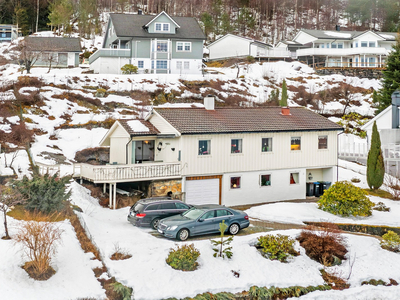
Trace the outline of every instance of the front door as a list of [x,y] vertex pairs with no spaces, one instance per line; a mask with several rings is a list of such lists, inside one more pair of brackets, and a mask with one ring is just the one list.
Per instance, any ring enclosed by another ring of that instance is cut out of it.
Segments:
[[154,161],[154,140],[146,140],[142,141],[133,141],[132,144],[132,163],[141,163],[144,161]]

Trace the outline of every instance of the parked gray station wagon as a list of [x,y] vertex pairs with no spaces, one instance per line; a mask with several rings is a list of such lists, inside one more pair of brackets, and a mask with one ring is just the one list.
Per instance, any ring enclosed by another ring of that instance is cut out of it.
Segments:
[[129,222],[136,226],[145,227],[151,226],[152,228],[157,230],[159,222],[161,219],[175,215],[180,214],[186,211],[193,206],[186,204],[179,200],[173,200],[168,197],[156,197],[154,198],[149,198],[140,200],[134,204],[131,208],[127,218]]
[[219,225],[223,220],[228,227],[227,232],[233,235],[237,234],[239,230],[249,226],[250,222],[247,214],[241,211],[219,205],[198,205],[179,215],[174,216],[161,220],[158,225],[158,232],[169,238],[175,238],[182,241],[187,239],[190,236],[213,233],[219,233]]

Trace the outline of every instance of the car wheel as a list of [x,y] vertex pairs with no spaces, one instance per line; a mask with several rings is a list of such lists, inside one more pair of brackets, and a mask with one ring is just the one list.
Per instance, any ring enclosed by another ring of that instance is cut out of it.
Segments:
[[177,239],[181,241],[184,241],[188,239],[189,235],[189,231],[186,229],[181,229],[177,234]]
[[231,235],[235,235],[239,232],[240,228],[238,224],[234,223],[230,225],[229,230],[228,230]]
[[153,219],[151,223],[151,227],[156,230],[158,229],[158,227],[160,220],[159,218],[154,218],[156,219]]

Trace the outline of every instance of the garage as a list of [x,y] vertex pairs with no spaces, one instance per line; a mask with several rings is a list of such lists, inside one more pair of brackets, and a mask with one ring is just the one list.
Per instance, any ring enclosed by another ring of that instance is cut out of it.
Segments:
[[221,180],[222,176],[211,176],[209,177],[187,177],[186,180],[185,191],[186,189],[186,203],[191,204],[199,205],[204,204],[220,204],[220,190]]

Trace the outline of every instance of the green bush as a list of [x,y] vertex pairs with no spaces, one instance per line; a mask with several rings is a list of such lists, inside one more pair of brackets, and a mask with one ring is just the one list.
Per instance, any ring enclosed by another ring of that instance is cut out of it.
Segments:
[[191,271],[196,270],[198,266],[197,259],[200,255],[200,252],[194,246],[194,244],[189,245],[177,246],[177,249],[172,249],[171,247],[168,257],[166,261],[168,265],[177,270],[187,271]]
[[366,195],[365,191],[360,188],[355,186],[349,182],[345,181],[340,181],[331,186],[328,190],[325,191],[318,202],[318,208],[333,214],[343,216],[370,216],[372,213],[372,207],[375,205],[369,199]]
[[298,252],[294,250],[294,246],[295,240],[287,236],[278,234],[276,235],[267,235],[259,237],[256,247],[261,249],[264,255],[268,258],[272,260],[278,260],[282,262],[287,262],[287,259],[291,256],[297,256]]
[[382,240],[380,243],[381,247],[384,249],[395,252],[400,252],[400,236],[394,232],[390,230],[388,232],[382,236]]
[[125,64],[122,68],[121,66],[121,70],[123,74],[134,74],[138,73],[138,67],[131,64]]
[[69,181],[70,177],[57,178],[57,174],[50,176],[46,174],[42,176],[36,174],[31,180],[25,175],[21,181],[14,181],[14,186],[27,200],[25,208],[31,211],[36,210],[46,213],[51,213],[57,211],[61,211],[64,207],[65,201],[68,201],[71,192],[66,192],[66,185]]

